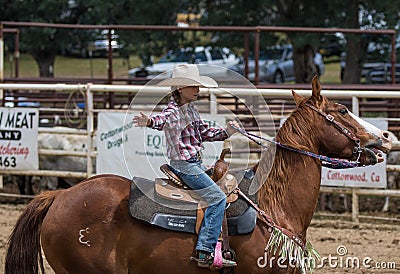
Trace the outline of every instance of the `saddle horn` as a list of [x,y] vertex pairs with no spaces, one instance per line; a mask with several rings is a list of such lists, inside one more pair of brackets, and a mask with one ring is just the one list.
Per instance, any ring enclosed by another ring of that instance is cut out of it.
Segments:
[[221,151],[220,158],[219,158],[214,165],[213,170],[211,177],[215,182],[217,182],[227,173],[229,168],[229,164],[224,160],[226,154],[231,152],[230,148],[226,148]]

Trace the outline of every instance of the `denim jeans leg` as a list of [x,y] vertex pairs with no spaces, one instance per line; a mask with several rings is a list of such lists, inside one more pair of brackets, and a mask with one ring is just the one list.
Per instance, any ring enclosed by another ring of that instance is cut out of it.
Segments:
[[224,197],[220,202],[220,203],[207,207],[205,211],[204,217],[198,237],[198,241],[196,246],[196,250],[206,251],[211,253],[215,251],[214,250],[220,234],[224,215],[226,200]]
[[185,161],[171,161],[171,165],[183,181],[206,201],[208,205],[205,211],[204,218],[199,234],[196,249],[201,251],[214,252],[215,246],[218,240],[219,235],[220,235],[226,202],[226,196],[209,176],[204,172],[204,168],[201,164],[201,162],[190,163]]

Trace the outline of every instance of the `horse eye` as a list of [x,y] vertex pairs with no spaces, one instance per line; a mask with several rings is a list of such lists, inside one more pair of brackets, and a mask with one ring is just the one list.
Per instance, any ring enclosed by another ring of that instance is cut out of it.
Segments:
[[345,109],[340,109],[339,112],[343,115],[347,114],[348,112],[347,108],[343,108]]

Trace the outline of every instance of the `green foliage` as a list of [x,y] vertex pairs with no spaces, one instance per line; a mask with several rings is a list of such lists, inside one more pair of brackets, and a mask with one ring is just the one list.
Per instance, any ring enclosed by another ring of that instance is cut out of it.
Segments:
[[[187,12],[196,10],[196,7],[189,1],[174,1],[172,0],[158,1],[138,0],[130,5],[125,5],[124,10],[120,10],[123,15],[117,24],[126,25],[176,25],[176,20],[178,12]],[[164,53],[169,49],[172,49],[187,45],[185,37],[187,34],[183,32],[155,31],[121,31],[120,35],[122,39],[126,44],[126,48],[122,51],[122,55],[127,56],[131,54],[136,54],[140,56],[145,63],[152,55],[158,56]]]
[[[204,25],[211,25],[216,26],[220,25],[227,26],[246,26],[273,25],[273,21],[274,15],[271,6],[273,1],[258,0],[250,1],[243,0],[231,1],[207,0],[202,6],[205,11],[202,15],[201,24]],[[244,34],[240,32],[218,32],[213,34],[212,41],[216,44],[222,46],[226,46],[233,48],[243,49],[244,45]],[[265,33],[262,33],[260,38],[263,45],[274,44],[279,40],[279,37]],[[250,48],[254,43],[254,36],[253,34],[249,36]]]

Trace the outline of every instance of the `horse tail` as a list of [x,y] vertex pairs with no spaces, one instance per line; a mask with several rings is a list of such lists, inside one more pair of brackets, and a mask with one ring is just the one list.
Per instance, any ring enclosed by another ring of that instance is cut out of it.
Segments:
[[44,273],[43,259],[41,253],[40,234],[42,222],[46,215],[55,198],[61,190],[55,191],[47,191],[35,197],[27,206],[19,218],[8,240],[8,248],[5,263],[5,274],[15,274],[19,273],[30,274],[39,274],[39,265],[40,263],[41,272]]

